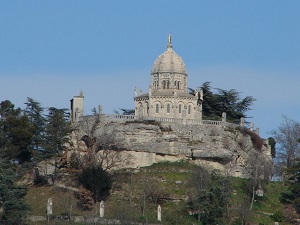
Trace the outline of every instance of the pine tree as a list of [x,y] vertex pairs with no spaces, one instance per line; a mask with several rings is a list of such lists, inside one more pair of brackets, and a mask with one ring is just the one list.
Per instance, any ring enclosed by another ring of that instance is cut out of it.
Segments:
[[55,165],[55,169],[54,174],[52,177],[53,185],[54,185],[57,175],[57,156],[61,154],[62,154],[66,147],[66,145],[69,141],[69,135],[71,132],[71,128],[69,118],[69,114],[68,114],[66,109],[59,109],[52,107],[51,106],[48,110],[49,112],[47,116],[45,135],[46,141],[45,147],[46,151],[49,155],[50,156],[54,156]]
[[34,150],[44,150],[45,134],[46,119],[45,118],[43,114],[44,110],[41,106],[41,104],[33,99],[29,97],[28,96],[26,104],[25,102],[26,107],[25,112],[25,113],[28,117],[30,124],[32,124],[35,128],[35,132],[33,138],[32,138],[30,147]]
[[0,135],[0,148],[5,157],[12,159],[16,159],[20,162],[31,161],[31,155],[32,151],[29,147],[33,136],[35,131],[35,127],[29,123],[28,117],[24,114],[20,108],[15,109],[13,104],[7,100],[0,103],[0,129],[1,127]]
[[28,207],[25,202],[24,198],[27,192],[28,191],[24,188],[16,185],[16,174],[11,164],[6,163],[2,160],[0,160],[0,208],[1,210],[0,217],[2,221],[1,224],[6,224],[19,225],[24,224],[25,217],[28,210]]
[[239,93],[234,89],[228,90],[220,89],[216,89],[217,91],[215,94],[213,91],[210,82],[204,82],[200,88],[202,88],[204,101],[203,100],[202,105],[203,119],[211,119],[215,120],[217,119],[221,119],[222,112],[226,112],[227,116],[227,120],[234,123],[238,123],[241,117],[247,118],[246,112],[250,110],[252,105],[255,100],[252,96],[246,96],[245,98],[241,98]]

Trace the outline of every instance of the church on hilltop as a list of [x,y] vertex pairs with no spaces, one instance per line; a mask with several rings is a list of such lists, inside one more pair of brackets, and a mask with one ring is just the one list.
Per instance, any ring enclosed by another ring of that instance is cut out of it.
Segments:
[[151,73],[151,83],[149,86],[149,92],[144,94],[140,93],[135,88],[135,94],[134,98],[135,104],[135,114],[136,118],[153,118],[157,117],[164,118],[200,120],[202,119],[202,107],[203,95],[201,90],[188,91],[187,80],[188,76],[184,62],[181,58],[173,49],[171,38],[170,34],[168,40],[167,50],[156,59],[153,65]]
[[[187,120],[201,122],[202,120],[202,108],[203,94],[202,90],[192,90],[187,88],[188,76],[185,64],[181,58],[173,49],[171,35],[169,35],[168,40],[167,50],[156,59],[153,65],[151,73],[151,81],[148,93],[138,93],[137,88],[135,88],[134,98],[135,106],[135,112],[134,119],[156,119],[160,118],[166,120],[170,119],[175,120]],[[81,116],[83,116],[84,97],[82,91],[81,91],[80,95],[71,99],[71,113],[70,117],[72,122],[77,122]]]
[[[102,150],[106,148],[110,152],[132,159],[131,163],[123,160],[119,168],[137,168],[151,165],[156,162],[186,160],[208,168],[220,170],[229,175],[248,178],[250,174],[251,160],[253,156],[260,158],[260,162],[267,171],[272,164],[271,147],[266,139],[259,138],[259,129],[254,130],[253,122],[248,129],[245,123],[245,119],[241,117],[240,124],[226,122],[226,112],[222,112],[222,120],[202,120],[203,90],[188,89],[188,76],[185,64],[181,58],[173,49],[171,37],[169,35],[167,49],[154,62],[151,72],[151,82],[147,93],[138,92],[135,87],[134,99],[135,105],[134,114],[126,115],[117,114],[111,115],[103,113],[100,105],[97,115],[83,116],[84,108],[84,96],[82,92],[71,100],[71,110],[70,119],[78,127],[77,137],[70,146],[75,152],[82,151],[80,154],[88,151],[83,141],[92,131],[98,147]],[[100,158],[103,151],[97,151]]]

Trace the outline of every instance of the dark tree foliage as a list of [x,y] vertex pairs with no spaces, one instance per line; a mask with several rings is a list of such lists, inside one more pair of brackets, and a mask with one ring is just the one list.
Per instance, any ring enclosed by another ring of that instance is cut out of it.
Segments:
[[94,167],[89,167],[82,170],[82,171],[78,176],[79,183],[85,188],[93,193],[93,198],[95,202],[103,200],[106,200],[110,193],[110,189],[112,188],[112,181],[113,183],[111,176],[108,172],[103,170],[100,166],[92,166]]
[[130,109],[120,108],[118,109],[122,112],[117,111],[119,110],[114,110],[115,115],[116,114],[127,115],[134,115],[135,114],[135,110],[134,109]]
[[22,112],[20,108],[15,109],[13,104],[9,101],[5,101],[1,102],[0,113],[0,129],[1,127],[0,136],[0,148],[4,154],[4,156],[10,159],[17,159],[21,162],[30,161],[32,156],[32,152],[30,146],[33,137],[35,132],[35,127],[29,122],[29,118]]
[[71,132],[71,128],[69,118],[69,114],[67,113],[67,109],[58,109],[54,107],[50,107],[48,110],[47,120],[46,123],[45,136],[47,141],[46,142],[46,148],[47,152],[49,152],[53,155],[60,153],[66,148],[66,143],[68,143],[69,139],[69,135]]
[[294,206],[297,213],[300,214],[300,163],[297,163],[293,166],[288,168],[286,172],[290,177],[290,182],[289,191],[281,194],[281,202],[291,204]]
[[276,142],[274,138],[273,137],[269,137],[268,140],[269,144],[271,147],[271,152],[272,158],[275,158],[276,156]]
[[220,175],[215,171],[212,171],[210,182],[207,194],[204,197],[204,202],[203,215],[201,216],[203,223],[208,225],[213,224],[228,224],[227,222],[228,218],[229,200],[229,190],[230,190],[228,178],[224,177]]
[[252,105],[255,100],[253,97],[249,96],[242,98],[240,97],[240,93],[233,89],[229,90],[217,89],[217,93],[213,92],[210,82],[204,82],[200,88],[203,90],[203,100],[202,104],[203,116],[206,119],[221,119],[222,112],[226,112],[227,116],[227,120],[234,123],[238,123],[241,117],[248,118],[246,112],[250,110]]
[[213,171],[210,175],[203,167],[198,167],[193,171],[190,183],[194,188],[196,195],[190,199],[189,206],[192,211],[198,212],[197,219],[205,225],[212,224],[227,224],[227,220],[229,205],[229,194],[230,186],[228,178],[220,175],[217,171]]
[[26,106],[25,113],[28,117],[30,124],[34,125],[35,131],[34,135],[31,141],[31,145],[30,147],[34,150],[44,150],[45,134],[46,119],[45,118],[43,114],[44,110],[40,103],[29,97],[28,97],[26,102],[25,103]]
[[13,169],[11,164],[7,164],[2,160],[0,160],[0,207],[2,210],[0,213],[0,224],[4,224],[19,225],[25,224],[25,217],[28,210],[28,206],[26,204],[24,198],[27,192],[26,189],[16,185],[16,173]]
[[55,168],[54,173],[51,177],[54,186],[57,178],[57,171],[58,167],[57,156],[61,154],[62,154],[66,147],[66,145],[69,141],[69,135],[71,132],[71,125],[69,119],[69,114],[68,114],[66,109],[58,109],[54,107],[50,107],[48,110],[49,112],[47,116],[46,126],[45,133],[46,142],[45,143],[45,152],[49,157],[53,156],[54,158],[54,166]]

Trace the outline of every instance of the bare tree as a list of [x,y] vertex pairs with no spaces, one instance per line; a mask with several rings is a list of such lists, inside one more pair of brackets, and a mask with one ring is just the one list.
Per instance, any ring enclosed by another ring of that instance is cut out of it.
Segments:
[[271,132],[275,139],[277,144],[279,145],[276,159],[277,158],[281,163],[289,168],[290,167],[294,165],[295,159],[300,157],[300,146],[299,142],[300,136],[300,123],[293,120],[284,115],[282,123],[279,125],[278,129]]
[[99,165],[105,170],[117,169],[124,166],[132,164],[133,156],[125,151],[123,151],[117,148],[117,144],[115,140],[109,136],[106,136],[99,138],[96,133],[100,127],[105,128],[105,125],[102,120],[101,109],[99,105],[99,112],[95,108],[93,111],[94,114],[92,116],[84,117],[76,124],[76,130],[74,133],[78,142],[84,142],[87,150],[85,155],[82,158],[82,166],[87,167],[97,165]]
[[269,180],[271,175],[271,170],[272,166],[271,162],[268,161],[261,152],[257,151],[250,154],[249,155],[247,162],[249,174],[250,175],[248,185],[248,192],[250,196],[250,202],[251,202],[250,206],[250,210],[252,210],[253,204],[255,199],[256,191],[262,184],[263,179],[264,180]]

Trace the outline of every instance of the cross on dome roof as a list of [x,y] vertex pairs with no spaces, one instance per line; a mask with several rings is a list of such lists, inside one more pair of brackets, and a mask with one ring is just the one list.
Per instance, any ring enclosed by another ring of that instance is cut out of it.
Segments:
[[179,55],[173,50],[172,43],[172,39],[171,34],[169,34],[168,39],[168,43],[167,50],[158,57],[154,63],[152,69],[152,74],[171,73],[183,74],[185,75],[187,74],[185,65],[183,61]]
[[171,34],[169,34],[168,39],[168,47],[167,45],[168,49],[172,49],[172,39]]

